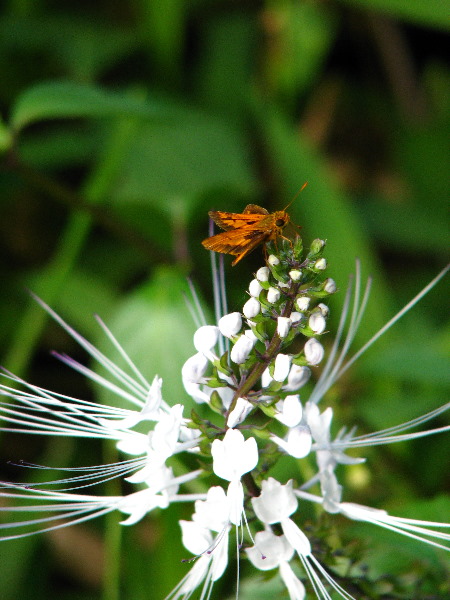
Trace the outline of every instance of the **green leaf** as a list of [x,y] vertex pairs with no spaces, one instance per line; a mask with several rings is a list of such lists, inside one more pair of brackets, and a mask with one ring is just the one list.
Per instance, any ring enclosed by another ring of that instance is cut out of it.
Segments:
[[166,116],[175,114],[170,109],[167,101],[159,100],[143,101],[130,94],[122,94],[110,91],[99,87],[80,84],[68,81],[40,83],[26,90],[18,99],[13,109],[11,122],[13,127],[16,131],[34,122],[45,119],[72,118],[138,117],[145,118]]
[[390,16],[425,25],[432,26],[437,28],[446,30],[450,29],[450,15],[447,3],[440,0],[340,0],[351,5],[385,13]]

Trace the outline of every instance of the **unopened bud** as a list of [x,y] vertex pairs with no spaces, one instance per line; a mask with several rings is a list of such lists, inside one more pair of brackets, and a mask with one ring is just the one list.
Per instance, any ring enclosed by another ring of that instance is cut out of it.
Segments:
[[219,329],[223,336],[230,338],[236,335],[240,331],[242,324],[242,315],[238,312],[234,312],[223,316],[219,321],[218,325]]
[[306,343],[304,347],[304,351],[306,359],[310,365],[318,365],[322,361],[324,354],[324,350],[322,345],[314,338],[310,338]]
[[262,287],[257,279],[254,279],[250,282],[249,287],[249,292],[252,297],[258,297],[263,288]]
[[305,296],[302,296],[298,298],[297,297],[296,304],[297,307],[300,312],[304,312],[308,310],[311,301],[309,297]]
[[299,281],[302,275],[302,271],[297,269],[294,269],[289,272],[289,275],[292,281]]
[[319,239],[315,239],[311,244],[310,249],[310,253],[314,255],[320,253],[326,244],[327,243],[323,240]]
[[246,334],[242,334],[238,339],[231,350],[230,357],[233,362],[237,364],[241,364],[245,362],[249,356],[252,349],[253,349],[254,343]]
[[329,316],[330,310],[328,306],[323,303],[319,303],[317,306],[317,308],[321,311],[322,315],[326,318]]
[[320,334],[324,332],[326,327],[326,321],[320,310],[312,313],[308,321],[308,324],[311,330],[315,332],[316,334]]
[[268,258],[268,263],[272,266],[277,266],[280,262],[280,261],[277,256],[276,256],[272,254]]
[[280,298],[280,292],[277,288],[271,287],[270,287],[267,294],[267,301],[270,303],[276,303]]
[[282,317],[278,317],[277,322],[277,332],[280,337],[280,338],[284,339],[288,334],[290,330],[292,323],[292,322],[290,318]]
[[323,290],[324,288],[324,291],[330,294],[332,294],[336,292],[337,288],[335,281],[331,278],[329,278],[325,280]]
[[250,319],[256,316],[260,313],[261,307],[260,303],[257,299],[252,297],[244,304],[243,309],[243,314],[244,314],[246,318]]
[[319,258],[315,263],[314,268],[317,270],[322,271],[326,269],[327,267],[327,263],[326,259],[322,257],[323,258]]
[[262,282],[266,282],[269,280],[270,270],[269,268],[265,266],[258,269],[256,273],[256,279]]

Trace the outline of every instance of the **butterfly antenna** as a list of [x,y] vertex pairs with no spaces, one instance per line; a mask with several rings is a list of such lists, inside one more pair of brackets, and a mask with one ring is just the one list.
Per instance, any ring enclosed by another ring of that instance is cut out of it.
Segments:
[[297,192],[293,198],[289,203],[284,209],[284,211],[286,211],[298,197],[303,190],[305,189],[308,184],[307,180],[301,187],[298,192]]

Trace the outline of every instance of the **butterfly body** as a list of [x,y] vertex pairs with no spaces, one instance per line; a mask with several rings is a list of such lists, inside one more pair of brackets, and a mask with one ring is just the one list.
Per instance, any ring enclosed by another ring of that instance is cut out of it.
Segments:
[[206,249],[238,256],[231,265],[233,266],[260,244],[283,237],[283,230],[290,221],[290,217],[285,210],[269,213],[266,209],[254,204],[248,204],[242,213],[233,213],[221,211],[210,211],[209,215],[217,225],[225,231],[206,239],[202,242]]

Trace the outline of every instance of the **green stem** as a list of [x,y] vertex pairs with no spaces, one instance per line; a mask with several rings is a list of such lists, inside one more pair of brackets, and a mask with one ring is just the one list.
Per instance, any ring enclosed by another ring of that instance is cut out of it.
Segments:
[[[244,379],[238,387],[234,395],[226,416],[228,419],[229,414],[233,411],[239,398],[244,397],[252,390],[270,363],[276,356],[281,346],[282,340],[276,331],[260,361],[254,366],[248,377]],[[301,284],[293,283],[288,293],[289,298],[284,307],[281,316],[286,317],[291,314],[296,296]]]

